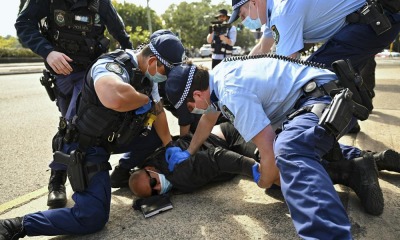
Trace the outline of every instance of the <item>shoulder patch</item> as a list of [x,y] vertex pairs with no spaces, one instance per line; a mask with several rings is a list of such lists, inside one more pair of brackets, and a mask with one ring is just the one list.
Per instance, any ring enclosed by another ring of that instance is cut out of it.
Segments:
[[123,70],[121,66],[118,63],[112,62],[106,64],[106,69],[119,75],[122,75],[123,74]]
[[222,110],[223,113],[228,120],[232,123],[234,123],[235,117],[233,113],[225,106],[227,105],[223,105],[221,110]]
[[271,28],[273,37],[275,42],[275,44],[278,44],[279,43],[279,39],[280,37],[279,32],[275,25],[274,24]]

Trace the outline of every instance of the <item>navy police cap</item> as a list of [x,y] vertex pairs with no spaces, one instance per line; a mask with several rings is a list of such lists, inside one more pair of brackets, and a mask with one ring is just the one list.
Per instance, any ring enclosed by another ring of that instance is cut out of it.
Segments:
[[177,110],[181,107],[186,107],[185,103],[192,83],[196,68],[196,65],[192,64],[183,64],[173,68],[168,75],[168,80],[166,81],[165,90],[168,99]]
[[232,6],[233,12],[228,22],[229,24],[234,22],[235,21],[239,18],[240,7],[250,0],[232,0]]
[[157,58],[166,68],[166,70],[171,70],[175,66],[180,64],[186,59],[184,47],[178,37],[174,35],[171,31],[167,30],[159,30],[152,34],[150,38],[149,48]]

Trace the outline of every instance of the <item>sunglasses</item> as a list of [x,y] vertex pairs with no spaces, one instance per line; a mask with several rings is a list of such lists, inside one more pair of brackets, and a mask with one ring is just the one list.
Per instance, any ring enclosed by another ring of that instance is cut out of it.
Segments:
[[153,196],[158,195],[158,194],[157,190],[153,189],[157,184],[157,182],[156,178],[151,177],[151,176],[148,170],[145,170],[145,171],[149,177],[149,183],[152,191],[151,194]]

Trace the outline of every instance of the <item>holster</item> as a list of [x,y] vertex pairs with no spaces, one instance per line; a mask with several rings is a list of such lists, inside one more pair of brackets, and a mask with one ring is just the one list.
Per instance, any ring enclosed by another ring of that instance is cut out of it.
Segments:
[[84,153],[78,150],[73,150],[70,155],[64,153],[60,151],[54,152],[54,161],[61,164],[67,165],[67,173],[69,181],[73,190],[73,191],[80,192],[84,191],[87,187],[89,182],[88,174],[85,170],[87,169],[83,165]]
[[47,93],[51,101],[55,101],[56,97],[55,82],[54,76],[48,70],[44,69],[43,72],[43,76],[40,78],[40,82],[42,86],[44,86]]
[[361,120],[365,120],[365,115],[368,116],[368,110],[362,106],[356,103],[352,99],[352,93],[347,87],[335,95],[329,106],[324,111],[319,121],[319,125],[323,126],[329,134],[332,134],[337,140],[343,136],[346,132],[345,131],[352,120],[353,116]]
[[338,77],[340,85],[344,88],[348,88],[351,92],[353,101],[369,110],[367,116],[361,116],[362,119],[367,119],[370,111],[372,111],[373,107],[372,100],[373,94],[365,85],[361,76],[355,72],[351,65],[351,63],[349,59],[345,60],[339,60],[332,63],[332,67],[334,71]]

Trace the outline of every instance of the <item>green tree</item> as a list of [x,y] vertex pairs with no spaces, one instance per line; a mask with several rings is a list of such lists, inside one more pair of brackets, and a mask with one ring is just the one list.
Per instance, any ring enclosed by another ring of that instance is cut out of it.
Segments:
[[[210,0],[203,0],[200,2],[195,2],[191,3],[183,2],[178,5],[174,4],[170,5],[167,11],[162,16],[162,18],[165,22],[165,26],[178,34],[186,48],[190,48],[192,46],[198,48],[205,44],[209,26],[211,21],[215,21],[214,17],[218,10],[223,8],[228,10],[228,13],[231,9],[231,6],[223,3],[212,5]],[[237,37],[236,45],[246,48],[253,46],[255,43],[255,39],[252,33],[246,29],[238,32]]]
[[[114,0],[113,0],[113,4],[125,24],[125,28],[130,37],[135,48],[139,45],[148,41],[150,35],[149,30],[147,15],[147,10],[145,7],[137,6],[134,4],[123,2],[125,3],[118,3]],[[161,18],[157,15],[155,11],[150,9],[150,15],[152,23],[152,27],[153,31],[164,28],[163,27]],[[111,46],[114,48],[118,45],[115,40],[112,40]],[[109,33],[107,33],[109,38],[111,39]]]

